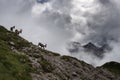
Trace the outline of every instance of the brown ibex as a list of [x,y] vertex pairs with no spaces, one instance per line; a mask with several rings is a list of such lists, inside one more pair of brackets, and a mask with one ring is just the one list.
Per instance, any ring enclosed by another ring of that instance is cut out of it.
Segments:
[[22,34],[22,29],[18,30],[17,28],[15,31],[16,36],[17,34],[18,36],[21,32]]
[[38,45],[39,46],[43,49],[44,49],[48,46],[47,45],[46,43],[45,45],[39,42]]
[[10,26],[10,30],[12,33],[15,28],[15,26],[11,27]]

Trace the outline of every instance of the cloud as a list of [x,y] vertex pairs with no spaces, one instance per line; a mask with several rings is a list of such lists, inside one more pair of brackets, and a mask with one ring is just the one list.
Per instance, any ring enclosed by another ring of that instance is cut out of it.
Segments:
[[112,43],[108,43],[113,47],[113,50],[110,52],[106,54],[105,55],[104,59],[100,60],[98,64],[95,66],[100,66],[107,62],[114,61],[120,62],[120,55],[119,57],[120,53],[119,52],[120,44],[115,42],[110,42]]
[[110,0],[98,0],[101,4],[105,5],[110,3],[112,1]]
[[94,32],[89,35],[90,36],[86,38],[90,39],[89,38],[93,40],[94,42],[98,42],[99,41],[100,43],[104,43],[105,39],[108,40],[117,40],[120,36],[118,35],[119,33],[118,29],[119,31],[120,29],[119,24],[120,26],[119,21],[119,19],[120,15],[118,10],[116,8],[115,4],[111,4],[113,5],[110,4],[110,5],[104,8],[99,12],[101,13],[92,16],[92,20],[91,18],[88,18],[88,24],[89,26]]
[[[120,4],[119,0],[111,1],[113,0],[86,0],[88,1],[82,0],[35,0],[11,0],[9,3],[9,0],[0,0],[0,12],[1,10],[0,17],[0,23],[1,25],[5,25],[8,29],[12,26],[14,25],[18,28],[23,28],[23,34],[20,35],[24,37],[30,41],[36,44],[39,42],[47,43],[48,44],[48,48],[46,49],[58,52],[64,54],[71,55],[66,49],[67,43],[74,41],[84,44],[90,42],[92,42],[100,46],[105,45],[103,44],[115,43],[119,42],[120,26],[119,28],[120,22],[119,23],[120,15],[119,4]],[[95,65],[97,65],[98,61],[101,61],[93,55],[84,54],[84,52],[82,51],[72,55],[89,63]],[[101,63],[105,62],[107,54],[106,54],[104,59],[103,59]],[[117,51],[116,50],[116,47],[113,47],[113,52]],[[111,51],[111,56],[114,55]],[[114,59],[114,60],[119,61],[119,60]],[[77,54],[80,53],[82,54]]]
[[[83,59],[85,61],[94,65],[99,65],[96,63],[100,62],[102,64],[106,62],[107,61],[111,61],[111,60],[120,62],[120,60],[117,58],[120,57],[116,55],[120,54],[116,52],[118,51],[115,46],[112,46],[111,43],[119,43],[119,37],[120,39],[119,33],[120,29],[119,25],[120,26],[119,22],[120,23],[119,16],[120,18],[120,11],[118,7],[114,1],[108,0],[106,1],[101,0],[97,1],[94,1],[90,3],[93,5],[85,5],[87,6],[82,8],[84,8],[82,12],[80,9],[75,9],[75,13],[79,12],[78,13],[78,15],[72,18],[75,26],[72,26],[73,31],[74,29],[75,36],[79,34],[83,36],[81,38],[77,37],[77,39],[75,38],[71,40],[73,41],[77,41],[83,44],[85,43],[92,42],[98,45],[98,46],[102,46],[106,44],[110,46],[114,49],[109,53],[107,53],[105,54],[103,59],[100,59],[94,56],[95,55],[90,55],[86,54],[83,50],[80,50],[78,53],[78,48],[76,48],[77,50],[77,54],[72,54],[72,56],[75,56],[79,58],[79,59]],[[91,8],[86,8],[89,6]],[[117,46],[120,46],[120,45],[116,45]],[[79,7],[81,7],[80,5]]]
[[39,3],[43,4],[49,1],[50,0],[37,0],[37,3]]
[[[30,0],[26,1],[22,0],[16,0],[18,1],[13,0],[9,3],[8,4],[8,0],[1,0],[0,3],[3,5],[0,5],[0,9],[2,13],[0,15],[0,24],[5,26],[9,29],[10,27],[14,25],[18,28],[23,28],[23,34],[20,35],[22,36],[36,44],[39,42],[46,43],[48,44],[48,47],[46,47],[50,50],[67,54],[67,53],[64,47],[66,41],[71,37],[71,33],[70,32],[65,30],[67,28],[64,26],[68,26],[70,22],[71,18],[69,14],[68,16],[67,13],[63,13],[62,11],[57,9],[57,5],[60,3],[55,0],[51,1],[52,2],[47,2],[44,4],[40,4],[36,2],[34,1],[36,0]],[[64,2],[61,4],[65,4]],[[59,6],[63,7],[60,5],[59,5]]]

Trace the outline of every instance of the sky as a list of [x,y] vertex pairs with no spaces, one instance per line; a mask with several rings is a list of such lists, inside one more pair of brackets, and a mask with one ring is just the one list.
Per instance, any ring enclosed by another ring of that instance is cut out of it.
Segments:
[[[118,0],[0,0],[0,24],[4,26],[9,29],[10,27],[15,25],[17,29],[23,29],[23,33],[19,36],[21,36],[33,43],[37,45],[39,41],[40,42],[41,42],[48,45],[47,48],[49,50],[60,53],[62,55],[68,55],[73,56],[77,58],[95,66],[98,66],[104,64],[105,62],[114,61],[120,62],[119,47],[120,49],[120,7],[120,1]],[[109,52],[105,54],[103,59],[100,59],[93,55],[87,54],[84,52],[80,50],[80,51],[74,54],[68,53],[70,52],[66,49],[69,48],[68,43],[70,43],[73,41],[80,42],[81,44],[85,44],[89,42],[95,43],[96,45],[101,46],[105,44],[109,44],[112,48],[112,51]]]

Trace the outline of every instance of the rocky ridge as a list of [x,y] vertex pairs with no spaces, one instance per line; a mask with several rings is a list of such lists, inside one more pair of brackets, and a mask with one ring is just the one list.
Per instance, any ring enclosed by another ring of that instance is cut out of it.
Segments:
[[[11,32],[6,29],[2,26],[0,26],[0,30],[4,32],[0,32],[5,36],[1,36],[1,33],[0,36],[0,40],[5,42],[4,43],[10,48],[10,50],[13,52],[20,55],[25,55],[29,60],[29,67],[30,65],[32,69],[31,70],[29,73],[31,77],[32,80],[120,80],[120,77],[116,75],[115,75],[111,72],[104,68],[103,67],[95,68],[91,65],[88,64],[83,61],[81,61],[73,57],[67,56],[66,55],[62,56],[60,54],[56,53],[46,50],[42,49],[39,47],[31,43],[19,36],[14,34],[14,32]],[[25,62],[27,61],[23,59],[20,61]]]

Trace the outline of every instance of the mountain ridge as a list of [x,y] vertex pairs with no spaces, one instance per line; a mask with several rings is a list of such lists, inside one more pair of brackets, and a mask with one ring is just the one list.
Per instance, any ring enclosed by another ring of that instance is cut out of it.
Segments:
[[[120,80],[120,77],[114,74],[108,70],[103,68],[103,67],[98,68],[94,68],[92,65],[88,64],[83,61],[81,61],[76,58],[65,55],[61,56],[60,54],[56,53],[46,50],[42,49],[36,45],[35,45],[21,37],[13,32],[8,31],[7,29],[2,26],[0,26],[0,64],[0,74],[2,74],[3,71],[5,72],[1,75],[0,76],[0,80],[39,80]],[[3,69],[3,67],[7,67],[4,69]],[[4,75],[5,74],[9,75],[8,76]],[[2,68],[3,70],[2,72]],[[10,69],[10,73],[9,71]]]

